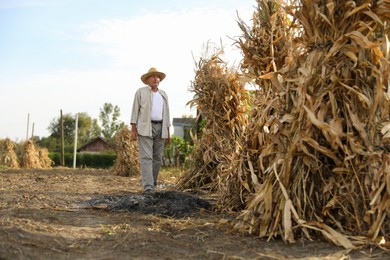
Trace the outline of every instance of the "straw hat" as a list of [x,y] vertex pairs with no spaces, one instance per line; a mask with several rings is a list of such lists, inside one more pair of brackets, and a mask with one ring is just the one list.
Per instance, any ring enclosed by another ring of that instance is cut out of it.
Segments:
[[147,84],[146,79],[151,76],[156,74],[159,75],[160,79],[161,82],[166,76],[165,73],[161,72],[159,72],[155,67],[154,69],[153,67],[149,69],[149,71],[141,76],[141,81],[146,84]]

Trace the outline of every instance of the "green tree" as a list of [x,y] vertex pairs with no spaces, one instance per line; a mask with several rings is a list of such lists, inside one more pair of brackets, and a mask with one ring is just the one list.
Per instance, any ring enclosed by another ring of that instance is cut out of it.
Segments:
[[[66,146],[73,143],[74,138],[75,118],[71,113],[66,113],[68,114],[63,114],[63,118],[64,138],[64,142],[65,146]],[[52,119],[48,128],[49,132],[51,133],[50,137],[55,139],[57,142],[57,147],[58,151],[60,149],[61,131],[61,117],[57,117]]]
[[89,133],[90,133],[91,138],[93,137],[97,137],[101,136],[102,132],[102,131],[101,127],[100,127],[97,119],[93,119],[92,122],[91,128]]
[[123,122],[119,121],[120,113],[120,109],[118,106],[114,106],[110,103],[105,103],[101,109],[100,110],[99,118],[101,122],[102,130],[101,132],[103,136],[107,141],[111,142],[117,131],[126,125]]
[[[97,135],[93,135],[97,133],[99,137],[99,127],[96,120],[92,120],[90,116],[84,112],[78,114],[78,144],[83,144]],[[60,152],[61,136],[61,126],[60,117],[52,119],[48,128],[49,132],[51,133],[49,137],[44,138],[40,141],[40,145],[49,149],[49,151],[53,151]],[[76,116],[70,113],[66,113],[68,114],[63,114],[64,136],[64,147],[66,152],[72,152],[74,143],[75,120]]]
[[87,113],[83,112],[78,114],[78,138],[79,142],[77,143],[83,144],[90,140],[91,139],[97,137],[101,135],[101,129],[98,123],[97,119],[92,119]]
[[60,148],[60,145],[56,138],[50,136],[48,137],[43,137],[36,143],[41,147],[43,147],[48,149],[49,151],[54,152],[59,152]]

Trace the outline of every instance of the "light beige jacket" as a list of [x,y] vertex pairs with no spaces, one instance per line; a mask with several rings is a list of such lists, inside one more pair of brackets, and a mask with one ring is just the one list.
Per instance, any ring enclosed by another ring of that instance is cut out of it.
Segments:
[[[150,86],[146,86],[138,89],[135,94],[132,111],[130,123],[137,125],[137,130],[139,135],[152,137],[152,128],[151,117],[152,101],[153,95]],[[169,109],[168,100],[167,94],[163,90],[157,89],[163,98],[163,113],[162,138],[167,140],[168,136],[168,128],[171,126]]]

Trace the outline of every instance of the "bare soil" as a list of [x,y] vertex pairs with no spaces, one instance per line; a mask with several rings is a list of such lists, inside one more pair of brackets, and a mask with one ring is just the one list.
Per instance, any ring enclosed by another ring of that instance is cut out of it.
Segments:
[[324,241],[301,241],[295,244],[287,244],[280,240],[268,241],[252,236],[239,234],[232,228],[236,214],[221,214],[212,211],[213,198],[209,196],[184,193],[173,190],[175,179],[164,180],[159,191],[151,195],[142,195],[138,177],[123,177],[114,175],[107,170],[53,168],[49,170],[0,170],[0,259],[390,259],[390,253],[374,248],[364,248],[360,250],[348,251]]

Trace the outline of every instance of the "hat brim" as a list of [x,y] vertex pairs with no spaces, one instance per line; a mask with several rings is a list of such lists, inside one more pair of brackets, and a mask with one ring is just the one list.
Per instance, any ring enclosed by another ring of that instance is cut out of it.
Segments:
[[165,73],[161,72],[149,72],[141,76],[141,81],[145,84],[147,84],[147,80],[146,82],[147,78],[149,78],[151,76],[156,74],[159,75],[160,79],[161,82],[166,76]]

